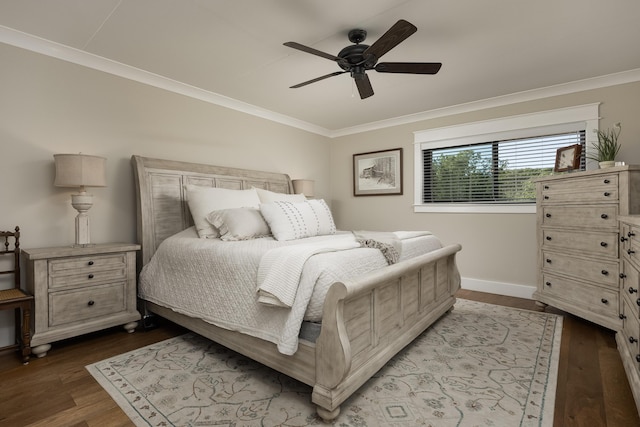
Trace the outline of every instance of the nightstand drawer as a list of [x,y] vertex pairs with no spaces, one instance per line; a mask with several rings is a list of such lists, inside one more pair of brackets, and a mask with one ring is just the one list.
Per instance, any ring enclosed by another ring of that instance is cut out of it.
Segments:
[[99,317],[116,313],[126,310],[125,297],[125,282],[120,282],[92,287],[88,289],[84,288],[75,290],[54,292],[50,293],[49,298],[49,326],[56,326],[79,321],[99,318]]
[[71,274],[62,276],[49,276],[49,288],[59,288],[79,286],[91,286],[109,281],[123,280],[126,276],[126,270],[123,265],[123,268],[108,270],[100,270],[96,271],[88,270],[79,273],[74,270],[75,274]]
[[79,273],[88,274],[92,272],[104,270],[124,269],[126,266],[126,253],[117,253],[119,254],[100,255],[58,259],[50,260],[48,264],[49,275],[55,277],[70,275],[74,275]]

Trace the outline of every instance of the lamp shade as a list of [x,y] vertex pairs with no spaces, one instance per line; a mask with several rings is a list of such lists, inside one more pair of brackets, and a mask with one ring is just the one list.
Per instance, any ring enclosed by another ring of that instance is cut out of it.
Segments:
[[304,194],[305,197],[312,198],[314,197],[314,181],[305,179],[297,179],[292,181],[293,186],[294,190],[294,193],[299,194]]
[[54,154],[56,173],[54,185],[60,187],[106,187],[106,158],[96,156],[80,154]]

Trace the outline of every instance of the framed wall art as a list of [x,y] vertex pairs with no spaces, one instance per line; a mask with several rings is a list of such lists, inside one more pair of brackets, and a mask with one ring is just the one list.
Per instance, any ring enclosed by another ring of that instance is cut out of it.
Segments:
[[401,195],[403,191],[402,186],[402,148],[396,148],[394,149],[355,154],[353,156],[353,174],[354,196],[393,195]]

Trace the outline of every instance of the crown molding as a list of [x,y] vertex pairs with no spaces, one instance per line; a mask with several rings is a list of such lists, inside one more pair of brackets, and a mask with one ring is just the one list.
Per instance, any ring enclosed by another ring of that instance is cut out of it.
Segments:
[[131,66],[71,47],[0,25],[0,42],[68,62],[155,87],[213,104],[245,113],[306,131],[328,137],[330,133],[328,129],[300,120],[218,94]]
[[631,70],[582,80],[541,88],[511,94],[422,112],[388,119],[334,131],[329,134],[331,138],[366,132],[375,130],[453,115],[530,101],[595,89],[640,81],[640,69]]
[[0,25],[0,42],[75,64],[203,101],[330,138],[350,135],[447,116],[572,93],[633,82],[640,81],[640,69],[633,70],[536,89],[506,95],[422,112],[383,120],[347,128],[332,130],[243,102],[134,67],[74,48],[4,26]]

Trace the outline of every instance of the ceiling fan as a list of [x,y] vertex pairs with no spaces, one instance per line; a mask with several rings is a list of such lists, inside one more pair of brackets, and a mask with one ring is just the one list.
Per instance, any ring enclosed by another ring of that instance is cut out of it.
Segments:
[[328,59],[336,62],[343,71],[338,71],[289,87],[297,88],[348,72],[354,80],[358,89],[361,99],[368,98],[374,94],[371,83],[366,73],[367,69],[385,73],[436,74],[443,65],[440,63],[392,62],[376,63],[381,57],[417,31],[416,27],[407,21],[402,19],[397,22],[375,42],[370,46],[361,43],[365,40],[367,34],[365,30],[359,29],[353,29],[348,34],[348,38],[354,44],[344,48],[335,56],[295,42],[287,42],[283,45]]

